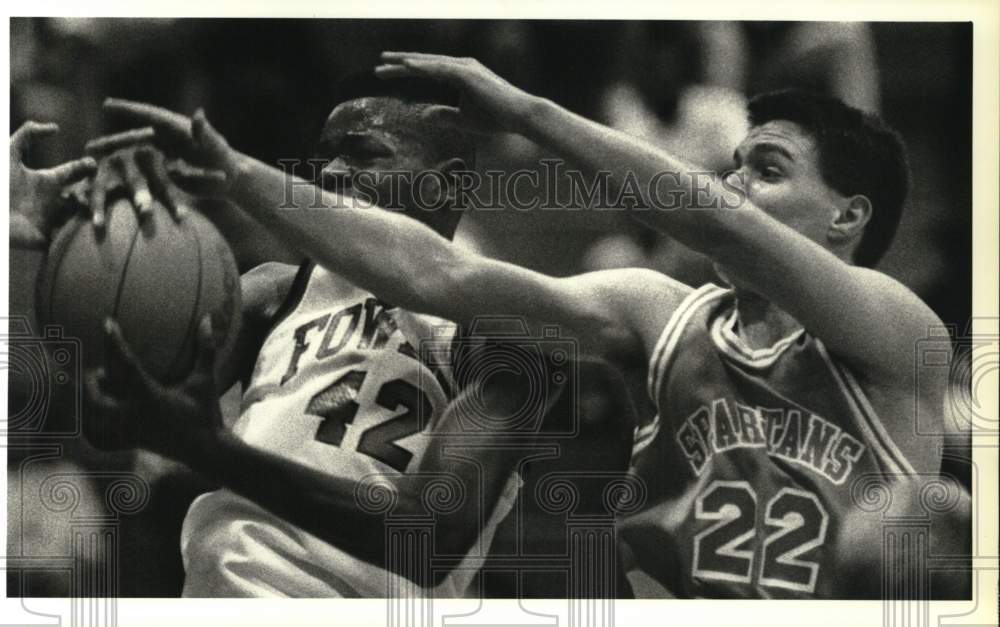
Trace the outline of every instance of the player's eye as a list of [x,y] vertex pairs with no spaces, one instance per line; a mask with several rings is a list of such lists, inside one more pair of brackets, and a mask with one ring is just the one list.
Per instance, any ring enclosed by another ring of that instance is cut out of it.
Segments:
[[762,166],[757,170],[762,178],[767,181],[774,181],[780,179],[783,174],[780,168],[773,166]]
[[392,156],[392,151],[380,144],[375,144],[373,145],[365,146],[363,151],[367,159],[371,159],[386,158]]
[[379,158],[391,156],[392,152],[384,143],[373,138],[366,136],[360,137],[356,136],[349,138],[351,140],[346,142],[343,148],[344,156],[348,156],[361,160],[371,160]]

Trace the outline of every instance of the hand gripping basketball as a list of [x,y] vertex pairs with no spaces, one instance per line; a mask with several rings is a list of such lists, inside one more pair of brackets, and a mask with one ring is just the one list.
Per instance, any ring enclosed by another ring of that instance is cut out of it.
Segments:
[[105,321],[106,358],[104,366],[88,370],[85,381],[88,398],[94,410],[91,418],[102,423],[93,432],[111,433],[122,447],[140,446],[180,461],[191,463],[191,456],[202,450],[219,436],[224,429],[215,378],[216,346],[211,316],[207,314],[201,319],[198,331],[197,357],[189,374],[176,385],[164,385],[154,378],[139,361],[124,338],[117,322],[110,318]]
[[190,118],[153,105],[126,100],[109,98],[104,103],[105,110],[132,123],[149,126],[155,129],[154,143],[171,159],[167,168],[170,177],[179,187],[193,194],[212,196],[225,194],[236,175],[240,155],[229,146],[227,141],[208,121],[203,110],[199,110]]

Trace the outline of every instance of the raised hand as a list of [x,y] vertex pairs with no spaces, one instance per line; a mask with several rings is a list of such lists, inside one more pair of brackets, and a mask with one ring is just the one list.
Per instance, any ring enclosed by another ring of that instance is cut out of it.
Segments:
[[459,108],[440,105],[428,107],[424,115],[473,133],[488,134],[499,132],[519,132],[524,118],[530,114],[531,107],[536,100],[533,96],[515,87],[472,58],[459,58],[440,55],[411,52],[396,52],[386,51],[381,54],[382,64],[375,68],[375,75],[381,78],[424,77],[443,82],[460,91],[463,100]]
[[108,98],[104,103],[105,110],[117,117],[139,125],[149,126],[155,129],[155,143],[170,160],[166,162],[166,171],[174,182],[183,189],[197,195],[220,195],[225,193],[237,173],[239,154],[229,146],[227,141],[208,121],[203,111],[199,109],[191,119],[158,106],[126,100]]
[[[201,319],[198,331],[198,350],[195,363],[189,375],[180,383],[170,386],[163,385],[147,372],[127,344],[117,323],[109,318],[105,323],[106,345],[106,367],[92,369],[87,372],[85,381],[88,398],[95,411],[88,417],[101,423],[87,432],[107,435],[106,441],[115,441],[119,447],[140,446],[177,460],[190,463],[190,456],[208,448],[224,431],[215,375],[216,348],[210,314]],[[101,447],[101,442],[91,441],[96,446]]]
[[186,211],[183,199],[172,182],[176,179],[185,180],[187,190],[202,195],[225,182],[225,174],[220,171],[195,168],[178,159],[168,161],[163,152],[154,144],[155,132],[152,126],[94,139],[86,144],[85,151],[98,160],[98,169],[92,183],[89,198],[86,203],[90,208],[94,226],[99,229],[105,227],[108,195],[117,188],[124,187],[141,219],[151,214],[154,198],[167,208],[175,219],[180,220]]
[[15,248],[45,248],[63,205],[62,201],[63,193],[68,186],[93,174],[98,166],[92,157],[85,157],[46,169],[30,169],[24,163],[25,156],[35,138],[55,134],[59,129],[58,125],[50,123],[46,124],[30,121],[22,125],[10,138],[10,177],[9,182],[11,217],[10,243]]
[[124,187],[141,219],[149,215],[156,197],[170,210],[174,217],[178,217],[178,206],[173,197],[164,168],[162,153],[154,149],[150,142],[155,133],[151,126],[95,139],[86,144],[85,151],[98,160],[98,170],[92,182],[88,201],[94,226],[100,230],[105,226],[108,194],[117,188]]

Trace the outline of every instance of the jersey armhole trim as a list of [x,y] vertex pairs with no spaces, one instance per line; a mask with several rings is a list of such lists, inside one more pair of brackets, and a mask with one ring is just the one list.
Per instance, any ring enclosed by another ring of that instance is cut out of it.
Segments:
[[878,457],[882,459],[890,472],[901,475],[914,475],[918,474],[901,449],[897,446],[888,433],[863,390],[849,370],[836,362],[819,339],[815,338],[817,348],[830,369],[831,373],[855,414],[858,425]]
[[648,367],[647,392],[653,403],[657,404],[657,393],[662,383],[663,378],[684,328],[695,311],[705,303],[719,297],[729,290],[711,283],[706,283],[686,296],[668,320],[654,348]]
[[290,316],[301,302],[316,264],[311,259],[306,259],[300,266],[283,301],[270,320],[265,337],[271,334],[278,325]]
[[652,443],[658,434],[660,427],[660,417],[658,412],[649,424],[641,428],[635,428],[633,436],[633,441],[632,456],[636,455],[647,447]]

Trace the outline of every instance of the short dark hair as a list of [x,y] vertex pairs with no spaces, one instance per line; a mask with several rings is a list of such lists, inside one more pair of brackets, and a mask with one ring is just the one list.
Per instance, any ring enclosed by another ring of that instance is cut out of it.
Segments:
[[[353,100],[364,98],[390,98],[412,105],[443,105],[457,107],[460,101],[460,95],[457,90],[441,82],[417,77],[403,77],[386,79],[378,78],[370,71],[351,73],[337,83],[335,90],[335,106]],[[424,135],[435,155],[440,158],[462,157],[470,169],[474,166],[475,152],[475,143],[469,135],[453,128],[427,124],[432,127]],[[417,128],[425,123],[418,115],[408,121]]]
[[909,188],[910,173],[904,144],[898,133],[889,127],[878,117],[849,106],[837,98],[796,89],[790,89],[760,94],[748,103],[749,121],[753,127],[775,120],[786,120],[797,124],[814,138],[819,152],[819,169],[825,183],[843,195],[862,194],[872,203],[872,214],[854,254],[854,262],[861,266],[873,267],[888,249],[896,232]]
[[390,97],[411,103],[441,104],[458,107],[461,93],[445,83],[419,77],[379,78],[370,70],[349,73],[337,83],[334,93],[337,104],[351,100],[367,97]]

